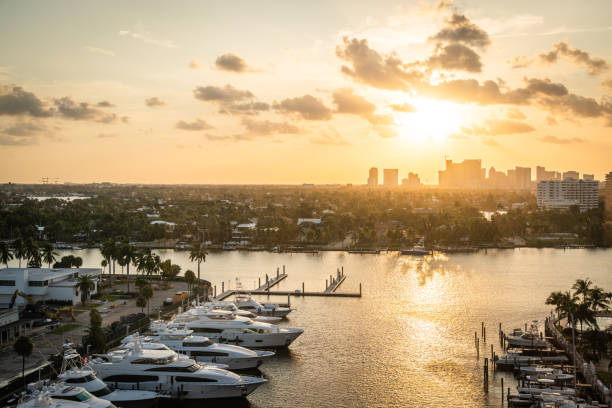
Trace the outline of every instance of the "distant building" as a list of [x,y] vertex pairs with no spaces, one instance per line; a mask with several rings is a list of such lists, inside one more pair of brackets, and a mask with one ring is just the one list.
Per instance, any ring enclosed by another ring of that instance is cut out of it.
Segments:
[[604,187],[603,192],[606,217],[608,220],[612,220],[612,171],[606,175],[605,189]]
[[560,180],[560,177],[561,178],[559,173],[555,171],[548,171],[544,168],[546,167],[538,166],[536,168],[536,182],[545,181]]
[[591,180],[589,181],[595,180],[594,175],[595,174],[583,174],[582,179],[585,180]]
[[566,171],[565,173],[564,171],[562,178],[563,180],[570,179],[574,179],[578,180],[580,178],[579,176],[579,172],[575,171]]
[[384,169],[383,172],[383,185],[386,187],[397,187],[398,185],[399,173],[398,169]]
[[488,183],[487,181],[488,188],[497,189],[504,189],[508,188],[508,176],[502,171],[498,171],[492,166],[489,171],[488,178]]
[[370,168],[369,172],[369,176],[367,182],[368,186],[373,187],[379,186],[378,185],[378,169],[373,167],[374,168]]
[[439,170],[439,186],[445,188],[471,188],[471,189],[484,187],[484,184],[486,169],[481,168],[481,159],[476,159],[474,160],[465,160],[460,163],[453,163],[452,160],[446,160],[446,170]]
[[407,187],[420,187],[421,184],[420,179],[417,173],[414,173],[410,172],[407,178],[402,179],[402,186]]
[[[531,188],[531,168],[525,167],[520,167],[516,166],[513,172],[513,176],[511,180],[508,180],[513,184],[513,188],[522,190]],[[510,169],[508,173],[510,176]]]
[[539,208],[556,209],[566,209],[574,205],[579,205],[581,212],[598,207],[599,191],[599,184],[597,181],[583,180],[569,178],[561,181],[542,181],[538,183],[537,190],[537,203]]
[[100,268],[5,268],[0,271],[0,305],[7,307],[10,303],[12,297],[16,291],[25,294],[29,299],[17,295],[14,306],[24,306],[30,301],[34,302],[54,300],[69,301],[74,305],[81,301],[77,277],[84,275],[92,276],[94,283],[94,288],[88,292],[90,296],[96,293],[98,288],[97,279],[102,272]]

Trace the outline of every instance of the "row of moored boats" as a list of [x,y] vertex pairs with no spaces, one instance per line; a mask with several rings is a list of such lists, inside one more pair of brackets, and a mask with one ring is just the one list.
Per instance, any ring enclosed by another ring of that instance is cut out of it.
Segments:
[[155,407],[161,399],[189,400],[237,398],[245,397],[267,382],[256,369],[276,354],[274,349],[287,347],[303,333],[303,329],[278,327],[278,323],[293,310],[276,304],[261,304],[249,296],[240,296],[233,302],[209,302],[195,305],[185,312],[181,311],[169,321],[153,321],[147,333],[126,336],[117,348],[104,354],[96,354],[84,359],[68,343],[63,351],[64,363],[55,383],[41,382],[29,384],[27,391],[15,398],[12,404],[22,408],[36,407],[71,408]]

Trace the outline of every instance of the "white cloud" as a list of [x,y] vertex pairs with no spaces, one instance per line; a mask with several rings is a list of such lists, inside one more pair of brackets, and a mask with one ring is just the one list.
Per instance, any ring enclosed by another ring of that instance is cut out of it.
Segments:
[[121,30],[118,32],[119,36],[128,36],[142,41],[145,43],[162,47],[169,48],[177,48],[173,41],[169,40],[159,40],[151,37],[149,32],[142,30],[135,31],[125,30]]
[[88,45],[83,47],[85,48],[85,49],[93,53],[109,56],[113,57],[115,54],[113,51],[107,50],[101,48]]

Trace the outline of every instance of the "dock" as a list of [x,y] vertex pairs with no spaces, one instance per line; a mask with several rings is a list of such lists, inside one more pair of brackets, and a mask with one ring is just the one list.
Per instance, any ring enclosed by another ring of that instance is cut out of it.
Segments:
[[277,267],[276,276],[270,278],[267,274],[263,285],[260,278],[258,283],[259,287],[254,290],[245,290],[241,288],[231,289],[226,290],[222,281],[221,292],[218,296],[216,286],[214,286],[214,297],[216,301],[221,301],[233,296],[240,294],[283,296],[287,296],[289,305],[291,296],[301,297],[309,296],[328,297],[351,298],[360,298],[362,295],[362,287],[360,282],[359,287],[359,292],[355,293],[338,293],[336,291],[345,280],[346,278],[343,267],[337,269],[337,273],[335,277],[331,275],[325,283],[325,290],[321,292],[313,291],[305,291],[303,282],[301,290],[297,289],[292,291],[288,290],[270,290],[289,275],[285,271],[285,266],[283,265],[282,273],[280,273],[280,268]]

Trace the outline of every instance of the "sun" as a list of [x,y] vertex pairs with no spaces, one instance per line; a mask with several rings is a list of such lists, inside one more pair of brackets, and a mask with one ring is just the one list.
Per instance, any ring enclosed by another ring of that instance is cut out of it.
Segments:
[[406,102],[415,107],[415,112],[395,112],[394,115],[397,130],[401,138],[407,141],[424,143],[427,142],[443,142],[452,134],[458,131],[464,121],[462,119],[464,112],[462,106],[451,102],[421,98],[414,98]]

